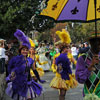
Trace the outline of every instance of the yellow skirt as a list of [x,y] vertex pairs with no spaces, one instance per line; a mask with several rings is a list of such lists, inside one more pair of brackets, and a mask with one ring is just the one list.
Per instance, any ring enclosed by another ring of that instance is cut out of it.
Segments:
[[[44,74],[44,72],[42,68],[36,68],[37,72],[38,72],[40,77],[42,77]],[[35,75],[32,69],[30,69],[30,73],[32,77],[35,77]]]
[[70,90],[68,89],[77,87],[78,83],[75,78],[75,75],[74,74],[70,75],[69,74],[70,80],[66,80],[62,79],[60,74],[58,73],[56,73],[56,75],[53,79],[50,84],[50,87],[58,89]]

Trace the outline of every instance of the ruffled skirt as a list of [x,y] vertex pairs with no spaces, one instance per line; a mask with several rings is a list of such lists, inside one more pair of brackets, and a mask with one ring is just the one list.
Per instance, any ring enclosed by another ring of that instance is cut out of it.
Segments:
[[[48,63],[41,65],[37,64],[38,67],[43,69],[45,71],[49,70],[51,65]],[[49,62],[48,58],[44,55],[46,54],[40,54],[39,57],[40,62],[47,62],[45,61]]]
[[37,97],[41,95],[43,90],[41,85],[40,85],[37,83],[33,81],[31,82],[26,83],[28,84],[27,93],[26,91],[26,96],[19,95],[18,93],[14,93],[12,86],[12,82],[10,82],[9,81],[8,86],[6,90],[6,94],[12,98],[14,100],[23,100],[32,99]]
[[50,87],[58,89],[70,90],[68,89],[77,87],[78,83],[75,78],[75,75],[74,74],[70,75],[69,74],[70,80],[66,80],[62,79],[60,74],[58,73],[56,73],[56,75],[52,80],[50,84]]

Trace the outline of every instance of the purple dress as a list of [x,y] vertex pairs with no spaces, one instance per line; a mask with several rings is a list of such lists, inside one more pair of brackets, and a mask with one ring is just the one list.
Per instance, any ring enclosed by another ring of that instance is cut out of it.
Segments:
[[57,71],[55,76],[52,80],[50,84],[50,87],[57,89],[63,89],[67,91],[68,90],[71,88],[75,88],[77,86],[77,82],[74,75],[73,76],[72,71],[70,65],[70,61],[68,57],[67,58],[67,53],[61,53],[56,59],[57,70],[55,71]]
[[7,95],[9,95],[12,99],[17,100],[27,100],[28,98],[32,98],[36,97],[40,95],[42,91],[42,86],[37,83],[33,80],[31,79],[30,74],[30,67],[31,69],[34,62],[34,60],[30,59],[32,58],[27,57],[26,61],[22,55],[19,56],[17,56],[11,59],[8,66],[9,78],[12,71],[13,72],[15,73],[15,77],[12,81],[8,83],[8,86],[6,90]]
[[59,65],[62,66],[62,71],[60,72],[62,79],[67,80],[69,80],[69,74],[73,74],[72,73],[70,66],[70,62],[67,56],[67,53],[61,53],[59,57],[56,58],[56,64],[59,68]]

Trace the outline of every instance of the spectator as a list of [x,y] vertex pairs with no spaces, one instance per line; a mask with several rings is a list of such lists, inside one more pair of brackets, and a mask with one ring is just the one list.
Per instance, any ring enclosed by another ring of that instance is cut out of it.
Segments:
[[5,63],[5,59],[6,55],[5,57],[5,51],[6,51],[4,47],[4,41],[2,39],[0,42],[0,74],[3,74],[4,73]]
[[[71,48],[72,54],[75,60],[77,60],[78,52],[77,48],[74,43]],[[75,69],[75,64],[72,65],[73,69]]]

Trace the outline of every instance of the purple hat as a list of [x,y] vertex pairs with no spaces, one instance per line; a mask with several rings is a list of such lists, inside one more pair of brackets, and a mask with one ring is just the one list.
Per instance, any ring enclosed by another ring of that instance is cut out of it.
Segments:
[[31,46],[28,38],[21,30],[17,29],[17,30],[14,34],[14,35],[22,44],[24,46],[28,47],[29,50]]

